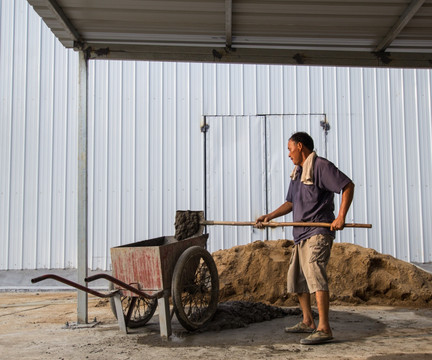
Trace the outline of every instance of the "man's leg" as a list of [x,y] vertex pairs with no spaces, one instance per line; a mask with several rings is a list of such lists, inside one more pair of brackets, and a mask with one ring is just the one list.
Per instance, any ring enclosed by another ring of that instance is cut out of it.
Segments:
[[316,298],[319,315],[319,321],[317,329],[318,331],[322,331],[326,333],[327,334],[332,335],[332,332],[329,323],[329,292],[327,291],[316,291]]
[[293,326],[287,327],[285,328],[285,332],[292,333],[311,333],[316,327],[313,318],[310,302],[310,296],[305,278],[303,273],[301,270],[299,260],[299,245],[295,245],[293,251],[287,276],[287,291],[290,293],[296,293],[303,312],[303,321]]
[[319,344],[332,340],[332,332],[329,323],[329,295],[326,268],[328,262],[333,241],[333,237],[326,235],[317,235],[311,237],[306,241],[308,246],[305,255],[306,261],[302,262],[303,266],[302,269],[306,277],[309,289],[311,293],[315,293],[319,315],[319,319],[317,331],[299,342],[306,345]]
[[303,323],[310,327],[310,328],[314,329],[316,328],[311,307],[310,294],[308,293],[301,293],[297,294],[299,301],[303,314]]
[[332,333],[329,324],[328,316],[329,310],[329,291],[316,291],[316,296],[319,314],[319,322],[317,330],[309,336],[305,338],[300,340],[300,344],[307,345],[312,345],[325,343],[333,339]]

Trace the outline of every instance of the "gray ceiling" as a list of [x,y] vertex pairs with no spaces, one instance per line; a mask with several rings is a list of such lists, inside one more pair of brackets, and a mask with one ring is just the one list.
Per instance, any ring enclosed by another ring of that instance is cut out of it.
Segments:
[[249,63],[356,66],[375,66],[432,68],[432,0],[297,0],[151,0],[27,0],[66,48],[84,49],[90,58]]

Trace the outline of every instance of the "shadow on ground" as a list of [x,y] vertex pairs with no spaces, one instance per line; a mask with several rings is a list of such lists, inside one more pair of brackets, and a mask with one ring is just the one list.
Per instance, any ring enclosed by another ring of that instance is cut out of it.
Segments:
[[369,357],[365,360],[429,360],[432,358],[432,354],[430,353],[423,353],[411,354],[413,353],[407,354],[403,353],[400,353],[396,354],[381,355]]
[[[301,311],[296,308],[283,309],[255,303],[243,303],[235,305],[234,311],[228,304],[224,310],[224,304],[219,304],[219,308],[214,320],[204,329],[194,332],[188,332],[180,325],[174,316],[172,322],[173,334],[169,340],[162,339],[159,334],[159,324],[156,316],[143,328],[137,329],[133,332],[138,335],[137,342],[144,345],[163,347],[184,347],[197,346],[220,347],[241,346],[255,346],[277,344],[298,344],[301,338],[305,337],[305,334],[288,334],[284,332],[284,327],[293,325],[301,320]],[[352,311],[331,311],[330,318],[335,339],[333,343],[360,341],[365,338],[379,334],[386,327],[383,323]],[[222,311],[219,309],[222,305]]]

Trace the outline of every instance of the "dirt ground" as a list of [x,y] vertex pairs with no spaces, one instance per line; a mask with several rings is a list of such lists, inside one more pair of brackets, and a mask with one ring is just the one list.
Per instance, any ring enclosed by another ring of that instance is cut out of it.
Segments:
[[195,333],[188,333],[173,319],[173,335],[170,340],[162,340],[159,335],[159,326],[157,314],[144,328],[131,330],[127,335],[120,332],[108,303],[97,298],[89,297],[89,319],[99,322],[93,327],[73,327],[76,317],[76,292],[45,292],[35,293],[5,292],[0,294],[0,359],[168,359],[172,358],[181,359],[313,359],[409,359],[416,360],[432,358],[432,309],[400,308],[385,306],[333,306],[330,314],[335,340],[330,343],[318,346],[307,346],[298,344],[303,334],[285,334],[283,328],[299,321],[301,315],[290,315],[269,321],[251,324],[243,328]]
[[[173,336],[168,340],[161,340],[157,313],[144,327],[131,330],[127,335],[120,332],[108,301],[89,296],[89,325],[76,327],[76,292],[45,292],[35,289],[31,292],[0,292],[0,359],[159,359],[268,359],[408,359],[413,360],[432,359],[432,274],[406,262],[351,244],[334,244],[328,268],[331,302],[330,320],[335,340],[327,344],[318,346],[306,346],[299,343],[304,334],[286,334],[283,327],[295,324],[302,319],[295,296],[286,292],[286,274],[292,249],[292,240],[260,241],[213,253],[218,270],[220,287],[220,302],[215,321],[204,331],[187,333],[173,316]],[[231,311],[233,301],[239,302],[243,311],[238,318],[227,318],[226,326],[220,326],[218,315],[224,307]],[[256,322],[260,317],[272,320],[251,323],[241,328],[242,320],[253,318]]]

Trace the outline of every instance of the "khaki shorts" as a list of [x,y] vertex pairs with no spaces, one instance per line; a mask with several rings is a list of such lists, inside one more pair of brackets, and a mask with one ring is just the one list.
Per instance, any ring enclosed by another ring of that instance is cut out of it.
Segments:
[[334,238],[330,235],[315,235],[294,246],[294,249],[291,258],[287,278],[287,289],[288,293],[314,293],[317,291],[328,291],[328,280],[326,272],[326,267],[329,260],[331,250]]

